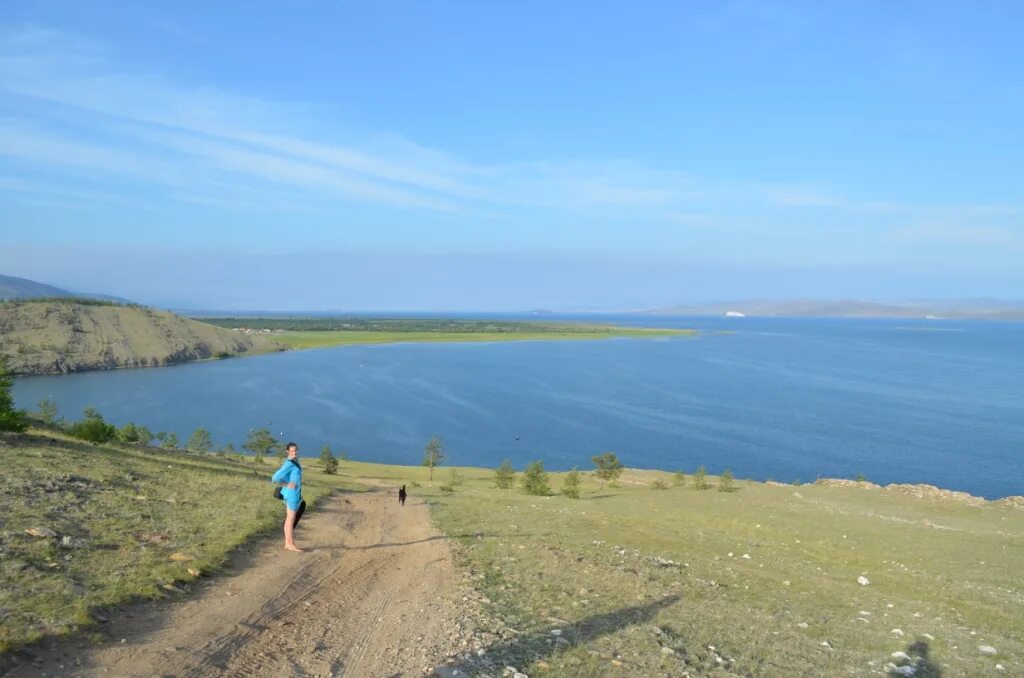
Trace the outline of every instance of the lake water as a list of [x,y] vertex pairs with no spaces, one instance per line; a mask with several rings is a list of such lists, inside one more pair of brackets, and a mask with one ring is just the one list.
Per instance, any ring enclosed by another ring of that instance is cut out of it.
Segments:
[[634,324],[699,328],[699,338],[470,344],[407,344],[321,349],[152,369],[114,371],[19,379],[13,389],[18,406],[34,409],[39,400],[50,395],[65,417],[78,418],[84,406],[95,406],[113,423],[140,422],[155,430],[175,430],[183,442],[200,425],[210,430],[217,445],[242,443],[251,428],[268,427],[278,438],[300,442],[303,456],[316,456],[324,443],[361,460],[417,464],[431,435],[442,436],[450,464],[494,467],[506,456],[518,467],[540,458],[549,469],[592,468],[589,457],[613,449],[627,466],[692,471],[702,464],[713,474],[729,468],[740,478],[813,481],[817,476],[864,477],[875,482],[924,482],[988,497],[1024,494],[1024,323],[886,320],[604,317],[600,320]]

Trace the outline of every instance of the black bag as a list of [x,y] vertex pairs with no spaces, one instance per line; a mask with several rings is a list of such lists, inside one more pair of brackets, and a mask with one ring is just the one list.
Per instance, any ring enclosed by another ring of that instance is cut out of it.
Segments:
[[[276,486],[274,492],[273,497],[278,500],[283,500],[282,490],[282,486]],[[301,467],[295,460],[289,459],[285,461],[293,463],[301,469]]]

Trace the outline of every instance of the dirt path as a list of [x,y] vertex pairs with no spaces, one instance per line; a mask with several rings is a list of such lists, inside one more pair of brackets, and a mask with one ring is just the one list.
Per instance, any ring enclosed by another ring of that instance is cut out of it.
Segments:
[[34,665],[17,668],[10,676],[145,676],[234,676],[271,675],[367,678],[420,676],[443,662],[449,651],[445,629],[451,625],[454,569],[448,543],[430,524],[427,505],[412,500],[402,508],[392,493],[374,492],[336,497],[304,518],[296,542],[308,550],[303,554],[286,553],[279,542],[262,544],[251,556],[240,555],[239,574],[218,577],[206,583],[198,594],[185,601],[163,605],[140,605],[102,628],[113,641],[97,648],[59,647],[40,653]]

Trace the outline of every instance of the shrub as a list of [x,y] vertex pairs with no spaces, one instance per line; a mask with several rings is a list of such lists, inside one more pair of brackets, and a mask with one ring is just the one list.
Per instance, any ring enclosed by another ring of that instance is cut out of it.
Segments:
[[592,461],[596,467],[595,475],[603,481],[614,483],[622,473],[623,467],[614,452],[606,452],[604,454],[592,457]]
[[448,482],[439,488],[443,491],[450,492],[454,492],[455,487],[461,484],[461,481],[456,470],[457,469],[452,468],[450,473],[450,477]]
[[204,453],[209,451],[212,447],[212,439],[209,432],[205,428],[201,427],[195,430],[186,445],[187,450]]
[[118,432],[118,439],[123,442],[128,443],[139,443],[138,427],[133,423],[129,422],[122,427]]
[[499,467],[495,470],[495,484],[498,489],[509,489],[513,487],[515,483],[515,472],[509,459],[504,459]]
[[229,457],[232,457],[237,455],[234,445],[230,441],[219,451],[223,454]]
[[704,466],[700,466],[694,474],[693,479],[693,485],[695,489],[702,490],[710,489],[710,485],[706,479],[706,470]]
[[667,490],[669,486],[664,480],[659,479],[654,481],[651,485],[651,489],[662,490]]
[[51,398],[47,397],[37,403],[37,413],[40,420],[49,425],[57,424],[59,420],[58,410],[56,404]]
[[68,432],[76,438],[97,444],[105,443],[117,438],[118,432],[115,426],[104,421],[103,417],[92,407],[85,409],[83,419],[72,424]]
[[11,389],[13,385],[13,380],[7,369],[6,363],[0,358],[0,430],[19,432],[27,430],[27,419],[24,411],[15,408]]
[[579,499],[581,482],[580,474],[575,467],[565,476],[561,489],[561,493],[567,497],[575,499]]
[[325,474],[332,475],[336,474],[338,466],[338,461],[332,453],[330,446],[326,445],[321,449],[320,460]]
[[672,480],[673,486],[684,486],[686,479],[685,473],[678,471],[673,474]]
[[544,469],[543,462],[538,460],[528,465],[523,473],[521,482],[524,490],[528,495],[546,496],[552,494],[548,482],[548,476]]
[[728,468],[720,476],[717,489],[721,492],[732,492],[738,489],[735,484],[733,474]]
[[156,439],[160,442],[160,446],[166,449],[178,449],[179,441],[176,432],[171,432],[160,432],[155,435]]

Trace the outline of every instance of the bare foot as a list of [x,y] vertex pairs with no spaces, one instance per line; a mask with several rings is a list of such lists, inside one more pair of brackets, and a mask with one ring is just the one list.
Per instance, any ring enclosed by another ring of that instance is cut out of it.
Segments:
[[286,545],[285,548],[287,550],[299,553],[303,553],[305,551],[304,550],[293,545]]

